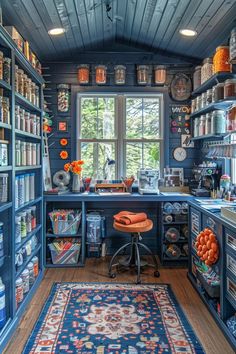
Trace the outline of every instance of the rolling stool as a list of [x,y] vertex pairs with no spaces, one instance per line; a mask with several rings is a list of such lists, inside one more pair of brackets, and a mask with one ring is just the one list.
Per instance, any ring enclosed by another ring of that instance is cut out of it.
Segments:
[[[155,278],[160,276],[158,269],[158,264],[156,258],[151,251],[147,246],[140,242],[142,239],[140,233],[150,231],[153,227],[153,222],[148,219],[138,223],[128,225],[124,225],[117,222],[113,222],[113,227],[117,230],[122,232],[131,233],[131,241],[127,243],[118,249],[113,256],[110,262],[109,267],[108,273],[111,278],[115,278],[117,274],[112,272],[112,267],[120,264],[126,267],[132,267],[137,266],[137,284],[141,283],[140,275],[141,271],[141,267],[146,265],[151,266],[155,268],[154,274]],[[126,259],[118,262],[119,263],[113,264],[115,259],[125,248],[131,246],[130,255]],[[141,261],[139,249],[142,248],[148,252],[152,256],[153,264],[149,264],[146,262]]]

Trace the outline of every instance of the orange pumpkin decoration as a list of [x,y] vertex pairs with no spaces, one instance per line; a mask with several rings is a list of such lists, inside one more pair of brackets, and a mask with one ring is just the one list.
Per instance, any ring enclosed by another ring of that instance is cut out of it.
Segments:
[[216,236],[212,231],[211,229],[207,228],[206,228],[198,234],[196,239],[195,246],[197,250],[197,254],[200,258],[201,260],[205,262],[206,265],[210,266],[215,263],[217,262],[219,255],[219,247],[218,242]]
[[60,153],[60,158],[64,160],[68,158],[68,152],[64,150],[63,149]]

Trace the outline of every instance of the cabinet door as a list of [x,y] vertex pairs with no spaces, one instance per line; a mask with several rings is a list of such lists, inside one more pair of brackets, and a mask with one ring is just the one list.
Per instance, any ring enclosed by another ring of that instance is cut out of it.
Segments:
[[225,236],[226,248],[226,252],[231,252],[236,260],[236,234],[232,232],[232,231],[226,228],[225,231]]
[[197,210],[193,208],[190,208],[190,232],[193,234],[197,235],[201,230],[201,213]]

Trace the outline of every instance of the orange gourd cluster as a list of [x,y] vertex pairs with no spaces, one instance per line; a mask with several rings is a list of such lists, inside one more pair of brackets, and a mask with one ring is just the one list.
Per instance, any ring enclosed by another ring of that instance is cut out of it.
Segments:
[[197,254],[200,258],[201,260],[205,262],[206,265],[210,266],[215,263],[217,262],[219,255],[219,247],[218,242],[216,236],[212,231],[211,229],[207,228],[206,228],[198,234],[195,246],[197,250]]

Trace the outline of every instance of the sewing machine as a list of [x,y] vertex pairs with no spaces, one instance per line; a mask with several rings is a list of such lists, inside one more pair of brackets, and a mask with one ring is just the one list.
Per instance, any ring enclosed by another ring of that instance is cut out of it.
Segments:
[[140,194],[157,194],[161,193],[159,191],[158,184],[160,173],[158,169],[153,169],[143,168],[138,171],[138,190]]

